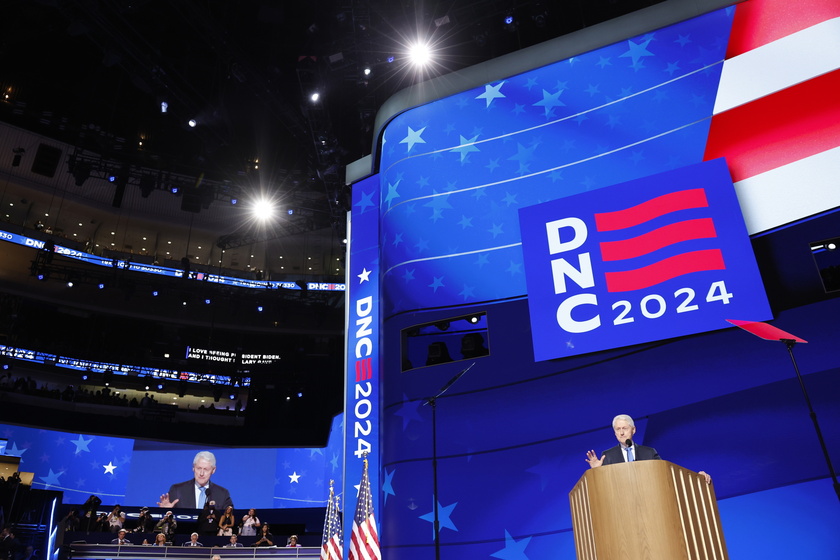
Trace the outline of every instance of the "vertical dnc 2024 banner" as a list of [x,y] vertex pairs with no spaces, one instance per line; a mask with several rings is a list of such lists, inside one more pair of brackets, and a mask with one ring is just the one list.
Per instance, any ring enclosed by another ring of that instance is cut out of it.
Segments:
[[710,161],[521,209],[520,220],[535,360],[542,361],[726,328],[730,318],[761,321],[772,317],[735,191],[724,159]]
[[[379,223],[380,177],[375,175],[353,185],[350,230],[350,253],[348,262],[346,345],[344,447],[343,509],[345,513],[343,522],[344,534],[348,536],[352,533],[353,515],[358,501],[357,490],[363,471],[363,459],[367,457],[369,464],[369,476],[374,498],[374,511],[377,507],[381,451],[379,446],[380,426],[380,294],[380,236]],[[345,559],[349,548],[345,547]]]

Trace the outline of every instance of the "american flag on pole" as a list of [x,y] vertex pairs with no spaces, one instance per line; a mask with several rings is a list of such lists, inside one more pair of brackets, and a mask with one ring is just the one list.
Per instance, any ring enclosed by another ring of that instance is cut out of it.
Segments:
[[338,496],[335,496],[332,479],[330,482],[330,492],[325,519],[320,560],[341,560],[343,553],[343,541],[340,518],[339,517]]
[[349,554],[349,560],[364,560],[381,559],[378,535],[373,510],[373,503],[368,472],[368,462],[365,457],[356,511],[353,524]]

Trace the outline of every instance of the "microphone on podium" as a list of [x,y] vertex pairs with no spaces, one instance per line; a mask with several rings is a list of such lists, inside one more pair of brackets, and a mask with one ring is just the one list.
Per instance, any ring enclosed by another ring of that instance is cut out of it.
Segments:
[[627,439],[625,442],[625,446],[629,448],[630,447],[632,447],[633,443],[631,439]]

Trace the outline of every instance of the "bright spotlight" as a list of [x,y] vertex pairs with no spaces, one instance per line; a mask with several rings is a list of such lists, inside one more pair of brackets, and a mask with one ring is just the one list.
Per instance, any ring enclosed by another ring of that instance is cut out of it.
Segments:
[[412,64],[416,66],[425,66],[431,61],[432,53],[428,44],[424,43],[416,43],[409,48],[409,58]]
[[315,92],[310,95],[310,99],[312,102],[316,102],[319,100],[320,96],[321,95],[317,92]]
[[261,221],[265,221],[269,219],[274,215],[275,207],[272,201],[267,198],[260,198],[255,201],[252,207],[252,213],[255,218]]
[[188,121],[188,125],[192,128],[196,127],[197,123],[196,119],[191,119]]

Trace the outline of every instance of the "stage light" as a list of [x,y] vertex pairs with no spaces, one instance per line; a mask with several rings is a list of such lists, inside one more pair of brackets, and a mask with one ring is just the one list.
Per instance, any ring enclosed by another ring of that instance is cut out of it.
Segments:
[[318,101],[320,98],[320,94],[317,92],[315,92],[310,95],[310,101],[314,102],[313,103]]
[[101,290],[105,288],[105,284],[103,283],[99,283],[98,286],[99,289]]
[[188,122],[189,127],[193,128],[197,126],[197,122],[196,119],[190,119]]
[[426,43],[422,43],[418,42],[410,46],[408,54],[411,62],[416,66],[424,66],[430,63],[432,58],[432,52],[430,46]]
[[171,189],[172,194],[173,194],[177,195],[180,191],[179,187],[175,186],[172,186]]
[[480,320],[480,316],[476,315],[473,315],[468,317],[468,321],[473,324],[475,324],[479,322]]
[[230,202],[232,206],[233,205],[236,205],[238,203],[238,199],[234,198],[232,198]]
[[164,389],[164,385],[163,383],[159,383],[157,386],[158,391],[159,390],[163,390]]
[[167,113],[168,109],[168,104],[166,101],[162,101],[160,104],[160,112],[163,113]]
[[262,305],[258,305],[260,306],[257,306],[257,311],[261,313],[264,311],[264,307]]
[[159,295],[159,291],[157,290],[153,290],[152,292],[152,296],[155,297],[157,297]]
[[209,305],[210,303],[211,305],[211,299],[208,298],[204,300],[205,304]]
[[265,221],[269,219],[274,215],[275,209],[274,203],[269,199],[265,197],[261,197],[254,201],[251,209],[253,217],[260,221]]
[[74,285],[74,283],[71,279],[69,282],[68,280],[66,284],[68,288],[72,288]]
[[388,63],[393,63],[395,59],[395,57],[394,56],[390,56],[386,59]]

